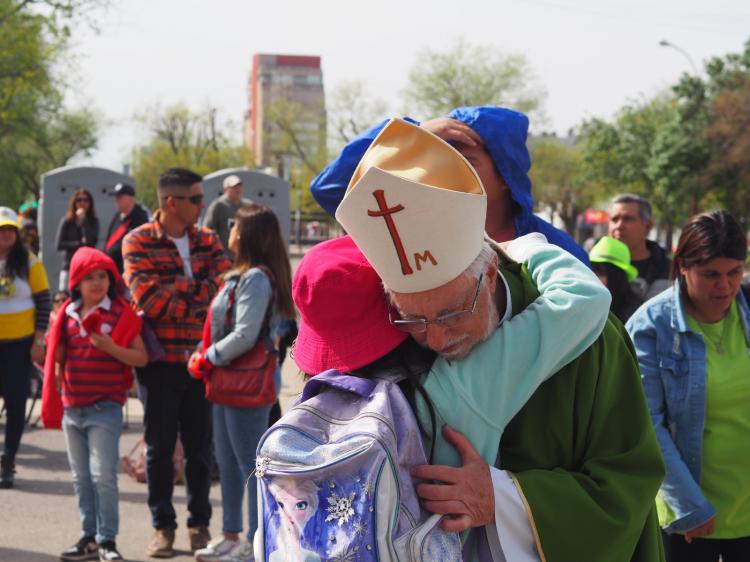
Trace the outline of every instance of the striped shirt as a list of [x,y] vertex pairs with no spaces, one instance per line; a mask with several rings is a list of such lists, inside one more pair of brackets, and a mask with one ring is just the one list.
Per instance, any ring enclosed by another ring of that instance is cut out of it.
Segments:
[[[99,401],[110,400],[121,404],[125,402],[127,392],[132,383],[132,376],[127,376],[124,365],[111,355],[94,347],[91,343],[78,315],[81,304],[80,300],[69,305],[65,311],[65,323],[63,328],[61,344],[65,344],[65,353],[64,376],[62,382],[62,400],[64,408],[89,406]],[[122,312],[122,305],[105,297],[98,307],[99,313],[102,317],[101,333],[111,333]]]
[[192,279],[184,275],[183,262],[174,243],[158,222],[160,214],[157,210],[154,220],[130,232],[123,241],[124,276],[138,310],[143,312],[165,351],[164,362],[185,364],[201,339],[203,325],[209,305],[221,284],[220,275],[232,266],[227,257],[216,234],[208,228],[193,226],[187,230],[190,246],[190,260]]
[[51,302],[47,277],[43,264],[34,256],[29,254],[29,272],[26,278],[16,277],[12,278],[5,273],[6,267],[5,260],[0,260],[0,340],[10,341],[26,338],[32,335],[36,329],[42,333],[46,330],[51,307]]

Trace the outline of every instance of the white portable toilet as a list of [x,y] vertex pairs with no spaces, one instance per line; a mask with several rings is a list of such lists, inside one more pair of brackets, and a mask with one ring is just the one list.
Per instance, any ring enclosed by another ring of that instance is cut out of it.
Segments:
[[223,181],[227,176],[236,175],[243,181],[243,197],[265,206],[273,210],[277,217],[285,243],[289,246],[290,234],[290,187],[289,183],[278,177],[258,171],[241,168],[228,168],[211,173],[203,178],[204,200],[206,209],[217,198],[223,194]]
[[106,242],[107,228],[116,211],[113,194],[113,187],[119,183],[127,183],[135,187],[134,179],[127,175],[103,168],[66,166],[53,170],[42,175],[41,182],[41,195],[38,213],[38,223],[40,239],[40,257],[45,267],[51,288],[57,289],[60,268],[62,263],[62,253],[56,249],[56,238],[58,227],[66,212],[70,197],[76,188],[81,187],[87,190],[93,197],[95,210],[100,226],[97,247],[102,249]]

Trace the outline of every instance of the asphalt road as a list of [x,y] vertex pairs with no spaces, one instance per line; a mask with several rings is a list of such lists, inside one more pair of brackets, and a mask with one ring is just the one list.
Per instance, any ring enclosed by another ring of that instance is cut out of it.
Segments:
[[[14,490],[0,489],[0,562],[47,562],[59,560],[59,553],[78,540],[80,529],[77,507],[62,431],[56,430],[44,430],[34,426],[27,426],[16,461],[17,471]],[[146,503],[146,485],[138,483],[121,471],[119,477],[120,532],[117,539],[118,547],[125,559],[131,562],[153,560],[145,555],[145,547],[152,533],[149,512]],[[178,552],[173,561],[194,560],[190,554],[185,522],[187,517],[185,486],[177,485],[174,494],[174,503],[178,516],[178,525],[175,546]],[[140,437],[143,431],[141,406],[137,399],[131,398],[128,405],[128,427],[124,429],[120,444],[120,456],[127,454]],[[301,377],[292,361],[287,360],[284,365],[281,396],[283,409],[287,409],[301,389]],[[210,490],[213,513],[210,530],[214,537],[221,531],[221,494],[217,481]],[[0,418],[0,435],[4,433],[5,418]],[[38,418],[37,406],[31,422]]]
[[[17,469],[15,487],[9,490],[0,489],[0,562],[49,562],[59,560],[59,554],[78,540],[80,531],[78,511],[62,432],[58,430],[43,430],[36,426],[27,426],[16,461]],[[133,562],[156,560],[145,556],[145,548],[153,532],[146,502],[147,494],[146,485],[136,482],[121,471],[119,475],[119,502],[120,530],[117,540],[118,548],[126,560]],[[176,555],[172,560],[182,562],[192,560],[185,524],[187,516],[185,487],[179,484],[175,489],[173,502],[178,516],[178,527],[175,540]],[[128,427],[124,429],[120,444],[120,456],[127,454],[142,435],[142,408],[137,399],[131,398],[128,403],[127,414]],[[288,358],[282,371],[281,403],[284,412],[301,391],[302,379],[294,362]],[[215,481],[210,494],[213,512],[210,528],[213,537],[220,534],[222,515],[220,488]],[[0,415],[0,438],[4,434],[5,418]],[[300,256],[292,256],[292,266],[295,271]],[[38,405],[31,418],[32,422],[38,418]]]

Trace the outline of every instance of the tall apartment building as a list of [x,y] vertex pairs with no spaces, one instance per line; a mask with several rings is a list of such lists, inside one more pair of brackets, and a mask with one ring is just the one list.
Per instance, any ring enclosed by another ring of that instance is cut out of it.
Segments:
[[256,165],[281,170],[290,166],[294,158],[294,148],[289,145],[289,137],[271,118],[273,112],[283,108],[295,117],[291,121],[298,139],[309,146],[319,146],[315,143],[325,143],[325,103],[320,56],[265,54],[255,54],[249,81],[249,106],[246,118],[246,141],[255,156]]

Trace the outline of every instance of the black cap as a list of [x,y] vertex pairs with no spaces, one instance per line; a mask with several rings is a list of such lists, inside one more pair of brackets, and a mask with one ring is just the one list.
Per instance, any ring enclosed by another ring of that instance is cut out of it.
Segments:
[[128,184],[123,183],[119,183],[114,186],[113,195],[116,197],[120,195],[126,195],[135,196],[135,188]]

